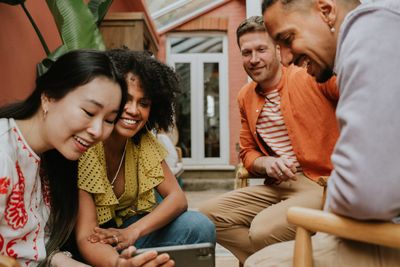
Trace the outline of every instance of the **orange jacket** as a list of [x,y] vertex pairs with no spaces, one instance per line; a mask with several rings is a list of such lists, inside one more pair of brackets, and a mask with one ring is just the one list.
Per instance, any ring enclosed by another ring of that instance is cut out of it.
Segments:
[[[339,132],[335,114],[335,110],[339,95],[335,77],[324,84],[318,84],[304,69],[292,65],[287,68],[283,68],[282,77],[277,87],[279,91],[281,99],[281,110],[292,146],[305,175],[313,180],[317,180],[321,176],[328,176],[332,170],[332,165],[330,160],[330,156],[334,148]],[[275,156],[272,151],[265,143],[256,131],[256,126],[257,120],[265,102],[265,98],[257,92],[257,83],[250,82],[241,89],[238,96],[242,127],[240,131],[240,156],[246,169],[254,175],[253,164],[256,158],[267,155],[271,156]]]

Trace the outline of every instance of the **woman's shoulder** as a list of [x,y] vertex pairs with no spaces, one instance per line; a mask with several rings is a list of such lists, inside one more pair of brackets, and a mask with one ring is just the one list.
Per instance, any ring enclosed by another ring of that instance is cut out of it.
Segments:
[[8,160],[11,158],[16,157],[17,153],[16,154],[17,147],[16,140],[18,140],[18,132],[15,126],[15,121],[12,119],[1,118],[0,121],[0,152],[1,160]]
[[157,138],[152,133],[148,132],[144,134],[143,134],[141,138],[139,146],[139,150],[141,154],[145,153],[152,152],[152,154],[156,153],[160,155],[163,155],[167,153],[165,148],[164,147]]

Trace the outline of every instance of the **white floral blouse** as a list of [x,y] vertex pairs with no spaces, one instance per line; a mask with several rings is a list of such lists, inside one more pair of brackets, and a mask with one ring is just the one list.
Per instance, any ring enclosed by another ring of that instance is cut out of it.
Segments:
[[41,180],[39,175],[40,163],[40,158],[33,151],[26,142],[13,119],[3,119],[0,119],[0,254],[10,256],[16,258],[21,266],[37,266],[40,260],[44,260],[46,256],[45,245],[45,227],[49,216],[50,208],[47,187],[42,187]]

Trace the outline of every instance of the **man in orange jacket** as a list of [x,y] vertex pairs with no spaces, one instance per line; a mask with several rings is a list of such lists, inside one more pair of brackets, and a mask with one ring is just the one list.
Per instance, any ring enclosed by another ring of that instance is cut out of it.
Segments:
[[286,212],[289,206],[301,206],[318,209],[322,208],[323,188],[316,182],[320,176],[328,176],[332,170],[330,157],[338,136],[338,128],[335,116],[335,110],[338,97],[338,92],[334,78],[324,84],[318,84],[304,69],[292,65],[286,68],[281,65],[279,49],[275,45],[264,27],[263,16],[248,18],[240,24],[237,30],[237,39],[243,61],[244,68],[253,81],[243,86],[238,96],[242,127],[240,131],[240,157],[245,167],[251,174],[266,177],[264,185],[252,186],[230,192],[209,201],[200,207],[200,211],[207,215],[216,225],[218,243],[230,250],[242,263],[253,253],[271,244],[294,239],[295,229],[286,222]]

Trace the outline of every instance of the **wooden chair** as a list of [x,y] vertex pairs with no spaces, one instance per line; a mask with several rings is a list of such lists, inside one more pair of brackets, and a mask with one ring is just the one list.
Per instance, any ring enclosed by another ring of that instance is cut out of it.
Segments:
[[[249,180],[252,179],[265,179],[265,177],[257,176],[251,176],[250,174],[245,167],[244,167],[242,162],[241,162],[237,165],[236,169],[235,180],[235,189],[246,187],[249,185]],[[323,204],[325,201],[326,193],[327,181],[329,177],[327,176],[322,176],[318,179],[317,183],[323,187],[324,187],[323,200]]]
[[384,222],[371,222],[359,221],[330,213],[312,209],[297,207],[291,207],[288,211],[288,221],[293,224],[297,225],[294,254],[294,267],[313,267],[311,234],[314,232],[323,232],[343,238],[368,243],[396,248],[400,248],[400,225]]
[[14,259],[14,258],[2,255],[0,255],[0,267],[20,267],[19,263]]
[[236,166],[235,181],[234,185],[235,184],[234,188],[237,189],[247,187],[249,184],[249,180],[252,179],[265,179],[265,177],[254,177],[250,175],[250,174],[245,167],[244,167],[242,162],[241,162]]
[[[235,189],[246,187],[249,185],[249,180],[252,179],[265,179],[265,177],[254,177],[250,176],[249,172],[244,167],[242,163],[239,163],[237,166],[235,180]],[[317,183],[323,187],[324,187],[323,197],[322,199],[322,203],[324,203],[326,198],[326,192],[327,182],[329,177],[327,176],[322,176],[318,179]],[[296,241],[298,237],[298,235],[300,235],[302,240],[304,240],[304,230],[302,233],[302,230],[297,230],[296,235]],[[311,241],[311,235],[315,233],[316,232],[311,229],[310,230],[312,231],[307,231],[307,235]],[[313,265],[300,265],[296,267],[300,267],[311,266]],[[242,267],[243,265],[239,263],[239,267]],[[301,246],[303,246],[303,244],[308,244],[304,242]],[[294,224],[296,223],[290,222]],[[301,256],[298,258],[302,258]]]

